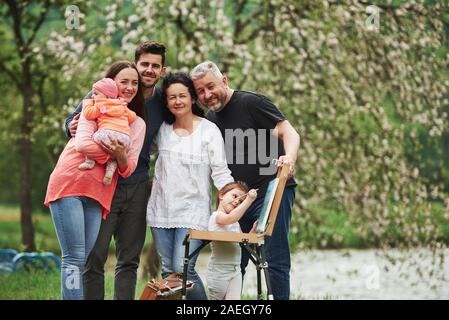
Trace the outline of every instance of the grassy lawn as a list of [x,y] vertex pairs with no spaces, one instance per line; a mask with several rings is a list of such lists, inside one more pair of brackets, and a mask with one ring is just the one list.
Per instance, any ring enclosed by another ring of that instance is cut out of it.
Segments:
[[[18,273],[0,276],[0,300],[61,300],[60,285],[60,271],[55,271],[53,272]],[[113,298],[113,288],[114,276],[113,272],[107,272],[105,276],[105,299],[109,300]],[[136,290],[136,299],[138,299],[144,288],[146,281],[140,278],[138,278]]]
[[[375,246],[370,240],[358,236],[354,231],[355,226],[351,224],[345,214],[325,206],[316,208],[316,214],[305,225],[299,226],[299,233],[290,235],[290,243],[293,250],[300,249],[299,244],[306,244],[306,247],[323,249],[332,248],[338,249],[343,248],[367,248]],[[0,299],[60,299],[60,276],[59,272],[48,273],[40,272],[28,274],[20,273],[0,276]],[[10,248],[22,252],[19,208],[0,205],[0,249]],[[33,212],[37,251],[50,251],[60,256],[59,246],[52,221],[49,212]],[[115,260],[114,253],[116,248],[112,240],[110,248],[110,256],[105,267],[106,271],[105,276],[106,299],[113,299],[113,287]],[[438,226],[439,235],[444,243],[449,243],[449,224],[447,219],[443,214],[443,209],[442,205],[436,205],[431,213]],[[146,261],[145,256],[148,251],[151,237],[148,231],[138,274],[138,281],[136,291],[136,299],[142,292],[147,280],[142,278],[142,266]],[[401,231],[398,227],[393,236],[401,237]],[[243,300],[255,299],[255,297],[243,296]],[[333,299],[333,297],[318,297],[315,299]],[[208,254],[209,247],[201,252],[201,254]],[[291,299],[306,299],[300,296]],[[326,245],[322,244],[323,239],[327,240]]]
[[[0,276],[0,300],[61,300],[60,285],[60,274],[57,270],[53,272],[16,273]],[[113,288],[114,276],[112,271],[105,274],[105,300],[113,300]],[[336,298],[329,296],[309,297],[299,296],[292,296],[290,300],[331,300]],[[138,276],[135,299],[139,299],[147,281]],[[252,295],[243,295],[241,300],[254,300],[257,298]],[[264,299],[266,297],[264,292]]]
[[[0,276],[0,299],[48,300],[61,299],[60,288],[60,274],[58,270],[54,272],[16,273]],[[19,208],[0,205],[0,249],[14,249],[20,252],[23,248],[21,244],[21,236]],[[37,251],[49,251],[54,253],[60,257],[60,248],[49,212],[33,212],[33,218]],[[113,256],[115,249],[114,241],[112,241],[110,248],[110,256],[106,265],[105,282],[105,299],[112,299],[113,295],[113,289],[115,257]],[[136,291],[136,298],[140,297],[146,282],[140,275],[142,270],[139,270],[139,274]],[[144,254],[148,248],[151,237],[147,234],[144,251]],[[140,259],[143,261],[144,257]]]
[[[4,249],[8,248],[17,250],[18,251],[22,251],[20,218],[19,207],[0,206],[0,248]],[[33,214],[33,221],[35,229],[35,239],[38,252],[39,251],[51,251],[60,256],[60,250],[53,224],[49,213],[37,212]]]
[[[60,285],[60,274],[58,270],[54,272],[16,273],[0,276],[0,300],[23,300],[61,300]],[[0,206],[0,248],[10,248],[18,251],[22,251],[19,207]],[[33,212],[33,218],[35,233],[36,245],[38,251],[50,251],[60,256],[60,251],[59,246],[51,217],[48,211],[46,212]],[[113,299],[114,268],[115,264],[114,249],[115,251],[114,241],[111,241],[110,254],[105,267],[106,271],[105,276],[105,299]],[[137,286],[136,289],[136,298],[138,299],[145,286],[146,280],[141,277],[142,271],[139,267]],[[146,253],[150,243],[151,237],[148,232],[146,239],[143,255]],[[257,297],[250,295],[244,295],[241,300],[253,300]],[[290,297],[296,300],[307,299],[301,296],[297,297]],[[209,246],[202,251],[202,254],[208,254]],[[145,260],[144,256],[141,257],[141,266]],[[330,297],[319,297],[315,299],[327,299]],[[329,215],[328,217],[332,220],[336,217]]]

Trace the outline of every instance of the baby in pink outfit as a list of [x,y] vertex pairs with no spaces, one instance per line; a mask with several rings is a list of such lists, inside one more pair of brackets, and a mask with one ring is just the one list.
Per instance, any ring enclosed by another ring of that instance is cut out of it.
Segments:
[[[99,144],[103,143],[110,144],[111,142],[110,137],[114,138],[124,144],[126,148],[129,148],[130,138],[129,139],[130,129],[130,125],[136,118],[136,114],[127,107],[127,103],[118,98],[118,89],[116,83],[111,78],[104,78],[94,84],[92,90],[92,98],[83,101],[83,108],[82,112],[87,120],[95,120],[97,124],[98,128],[93,137],[94,141]],[[110,184],[114,173],[117,167],[117,162],[111,158],[107,163],[106,168],[106,172],[103,181],[104,184]],[[94,168],[95,161],[86,157],[85,162],[79,165],[79,170],[88,170]]]

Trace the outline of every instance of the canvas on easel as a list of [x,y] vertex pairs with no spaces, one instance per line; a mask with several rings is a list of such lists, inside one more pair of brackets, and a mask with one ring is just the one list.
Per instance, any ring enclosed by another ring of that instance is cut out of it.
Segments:
[[288,177],[289,167],[284,165],[278,169],[277,178],[279,181],[275,189],[273,201],[269,210],[268,216],[268,220],[266,221],[264,234],[270,236],[271,236],[274,228],[275,223],[278,213],[283,194]]
[[269,182],[268,189],[264,199],[264,203],[257,227],[257,233],[248,233],[228,232],[212,231],[190,230],[189,235],[190,239],[218,241],[235,242],[239,242],[246,241],[250,243],[257,243],[263,240],[264,236],[267,235],[271,236],[276,219],[288,175],[288,167],[285,166],[280,167],[276,178]]
[[263,233],[266,231],[267,223],[271,209],[273,203],[277,188],[279,184],[280,179],[278,178],[274,178],[276,179],[271,180],[268,184],[262,208],[260,212],[260,213],[256,230],[257,233]]

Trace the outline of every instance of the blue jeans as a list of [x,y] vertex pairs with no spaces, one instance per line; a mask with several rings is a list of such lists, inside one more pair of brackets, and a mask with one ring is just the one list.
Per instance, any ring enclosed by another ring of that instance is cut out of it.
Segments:
[[82,196],[72,196],[70,197],[65,197],[50,203],[50,209],[53,222],[61,249],[62,258],[61,271],[61,284],[62,298],[65,300],[83,300],[83,286],[82,275],[88,255],[94,245],[100,228],[102,213],[102,207],[98,202],[90,198]]
[[[187,234],[189,229],[185,228],[161,228],[151,227],[152,235],[160,258],[162,271],[162,277],[165,277],[172,273],[183,272],[183,264],[185,249],[183,242]],[[195,270],[195,266],[198,254],[189,261],[187,278],[195,283],[192,289],[188,291],[187,298],[189,300],[207,300],[207,297],[204,286],[201,279]],[[191,253],[199,247],[203,243],[199,240],[191,240],[190,243],[189,253]]]
[[[290,295],[290,275],[291,263],[288,236],[291,218],[291,212],[295,196],[295,187],[286,187],[284,191],[272,235],[265,238],[265,249],[271,286],[274,299],[279,300],[288,300]],[[264,198],[260,197],[253,202],[239,222],[243,232],[250,232],[254,221],[258,219],[263,204]],[[246,250],[242,250],[242,259],[241,264],[242,274],[245,275],[245,269],[248,264],[249,256]]]

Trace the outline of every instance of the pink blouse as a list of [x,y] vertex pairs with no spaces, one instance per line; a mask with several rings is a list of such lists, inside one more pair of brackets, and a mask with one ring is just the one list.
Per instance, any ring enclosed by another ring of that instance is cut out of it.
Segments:
[[[118,166],[110,185],[103,185],[103,179],[105,172],[105,164],[109,159],[110,155],[103,150],[91,137],[97,129],[96,122],[87,120],[81,112],[75,138],[70,139],[60,156],[56,165],[49,179],[46,196],[44,203],[47,207],[53,201],[70,196],[85,196],[96,200],[103,208],[103,219],[109,213],[112,200],[118,179],[118,174],[125,178],[131,175],[134,171],[136,167],[145,136],[145,122],[139,117],[130,125],[130,149],[128,153],[128,167],[122,172]],[[77,167],[85,161],[85,157],[96,161],[94,168],[90,170],[81,170]]]

